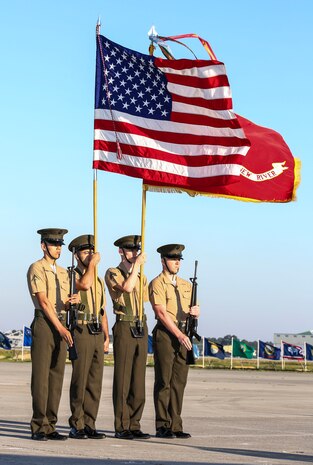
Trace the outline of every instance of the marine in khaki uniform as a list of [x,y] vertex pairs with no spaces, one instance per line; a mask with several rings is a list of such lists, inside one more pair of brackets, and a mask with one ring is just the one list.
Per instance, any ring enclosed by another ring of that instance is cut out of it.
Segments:
[[[115,437],[119,439],[148,439],[151,435],[141,432],[140,423],[145,402],[145,378],[148,340],[148,332],[145,315],[143,315],[143,337],[137,337],[136,324],[139,312],[140,267],[145,261],[145,254],[139,254],[141,240],[141,236],[131,235],[115,240],[114,245],[118,247],[121,261],[117,268],[108,268],[105,277],[105,281],[112,299],[114,312],[116,316],[116,322],[113,327],[114,368],[113,395]],[[143,300],[148,302],[148,292],[146,276],[144,278],[144,287]]]
[[79,297],[75,294],[69,299],[70,284],[67,270],[56,265],[56,260],[60,257],[63,240],[63,236],[67,233],[66,229],[49,228],[37,231],[41,236],[41,247],[44,255],[42,259],[32,264],[28,269],[27,278],[29,290],[35,310],[34,320],[31,325],[32,331],[32,343],[31,350],[32,368],[31,387],[33,414],[31,422],[32,439],[41,441],[52,440],[64,440],[68,438],[58,433],[55,428],[57,421],[57,416],[62,388],[67,349],[66,344],[72,346],[72,338],[70,333],[65,327],[65,314],[68,303],[78,303]]
[[[69,250],[74,253],[77,261],[76,274],[76,287],[79,292],[81,303],[77,317],[77,326],[74,332],[74,337],[78,358],[72,361],[72,373],[70,389],[70,405],[72,416],[68,419],[71,427],[69,437],[76,439],[104,439],[105,434],[98,432],[95,425],[101,394],[104,358],[104,352],[108,352],[109,342],[108,324],[105,306],[104,282],[99,277],[96,287],[94,281],[95,268],[100,260],[100,253],[94,253],[94,235],[83,235],[74,239],[69,245]],[[96,308],[96,290],[98,308]]]
[[183,431],[182,418],[181,418],[184,390],[187,382],[188,368],[186,361],[187,351],[193,347],[185,331],[186,317],[190,314],[197,318],[199,314],[199,306],[190,307],[191,295],[191,283],[177,276],[182,258],[182,252],[185,247],[179,244],[169,244],[160,247],[156,250],[161,254],[162,273],[149,283],[149,298],[157,319],[157,323],[153,331],[154,363],[155,374],[154,393],[154,399],[156,419],[156,436],[163,438],[190,438],[190,434]]

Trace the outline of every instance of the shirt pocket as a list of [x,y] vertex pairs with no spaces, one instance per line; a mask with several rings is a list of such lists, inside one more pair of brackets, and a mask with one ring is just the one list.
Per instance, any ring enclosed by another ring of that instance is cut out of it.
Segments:
[[69,282],[66,278],[61,276],[58,281],[59,285],[57,286],[56,295],[56,306],[58,310],[59,312],[68,300],[70,292],[69,283]]
[[191,290],[185,289],[187,290],[183,290],[181,294],[182,296],[182,303],[183,309],[186,313],[187,312],[189,311],[189,307],[191,302]]
[[62,290],[68,293],[69,293],[69,281],[64,278],[61,277],[59,280],[60,286]]

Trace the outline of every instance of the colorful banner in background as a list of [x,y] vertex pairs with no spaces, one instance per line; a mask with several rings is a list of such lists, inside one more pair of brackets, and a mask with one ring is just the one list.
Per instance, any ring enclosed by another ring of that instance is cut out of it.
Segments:
[[6,335],[1,332],[0,333],[0,348],[7,350],[11,350],[11,345],[10,341]]
[[303,347],[295,345],[282,341],[283,353],[283,358],[286,359],[303,360],[304,358],[304,351]]
[[274,345],[264,342],[260,340],[259,343],[259,352],[258,356],[261,358],[272,360],[280,360],[281,353],[281,349],[274,346]]
[[217,343],[213,342],[206,338],[204,338],[204,355],[207,356],[215,357],[220,359],[224,359],[225,357],[225,352],[222,344]]
[[235,357],[239,357],[243,358],[252,359],[255,351],[253,347],[237,339],[233,339],[232,346],[232,356]]
[[23,331],[23,347],[31,347],[32,341],[32,333],[31,328],[24,326]]
[[305,356],[306,360],[311,361],[313,361],[313,345],[312,345],[308,343],[306,343],[305,346]]

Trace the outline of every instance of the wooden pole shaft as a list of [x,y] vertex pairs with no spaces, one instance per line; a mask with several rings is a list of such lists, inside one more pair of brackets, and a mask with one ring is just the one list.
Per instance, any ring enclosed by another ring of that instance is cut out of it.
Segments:
[[[94,237],[94,252],[98,252],[98,246],[97,223],[97,171],[98,170],[94,169],[93,190],[93,215]],[[93,313],[96,318],[98,318],[99,310],[98,294],[97,290],[98,284],[98,278],[97,265],[94,270],[94,281],[95,297],[94,295],[95,308],[93,309]]]
[[[145,249],[145,228],[146,206],[146,190],[147,190],[145,185],[143,181],[142,188],[142,204],[141,227],[141,253],[144,253]],[[140,283],[139,306],[139,316],[138,314],[139,321],[142,321],[143,315],[143,309],[144,287],[144,264],[141,264],[140,269]]]

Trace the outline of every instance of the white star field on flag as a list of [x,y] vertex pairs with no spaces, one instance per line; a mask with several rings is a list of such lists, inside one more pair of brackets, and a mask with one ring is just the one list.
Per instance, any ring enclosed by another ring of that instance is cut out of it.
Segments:
[[166,89],[166,79],[163,73],[154,66],[152,57],[132,51],[106,40],[104,43],[103,55],[104,61],[104,83],[102,87],[100,108],[106,108],[148,118],[169,120],[170,116],[172,102],[170,93]]

